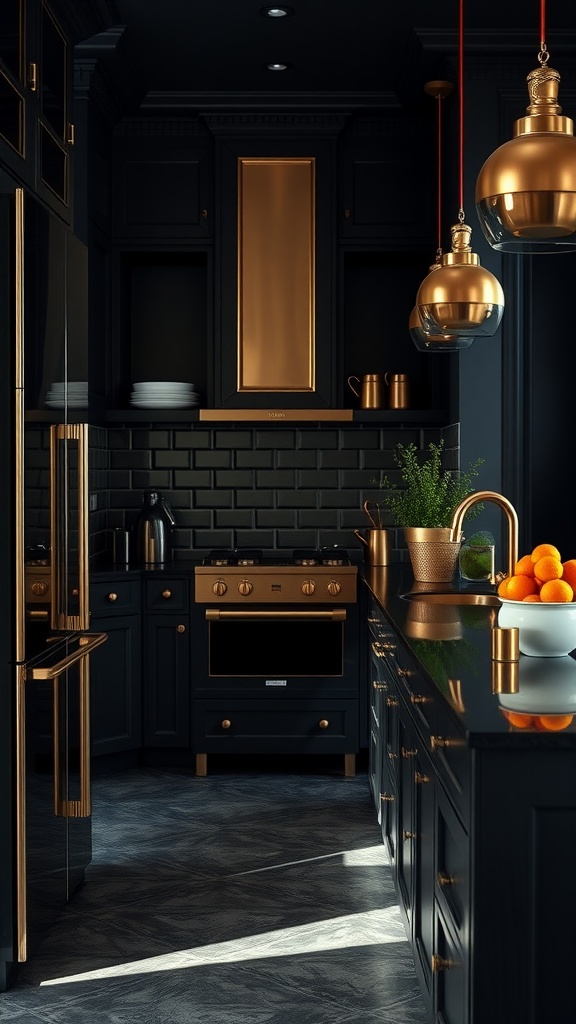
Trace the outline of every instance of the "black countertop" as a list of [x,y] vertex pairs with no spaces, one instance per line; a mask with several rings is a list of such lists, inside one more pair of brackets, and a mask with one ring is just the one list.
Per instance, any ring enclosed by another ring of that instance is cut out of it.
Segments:
[[[500,683],[506,684],[506,666],[500,668],[491,658],[491,629],[497,625],[498,607],[471,605],[428,605],[402,596],[417,589],[455,589],[444,585],[415,584],[409,565],[395,564],[387,567],[365,568],[362,574],[366,584],[389,621],[434,687],[441,693],[452,713],[456,715],[470,745],[529,746],[540,749],[576,747],[576,717],[562,730],[547,730],[539,719],[541,715],[563,714],[576,716],[576,661],[572,655],[564,658],[535,658],[520,654],[518,664],[518,693],[493,693],[497,673]],[[502,712],[502,708],[534,717],[523,729],[512,725]]]

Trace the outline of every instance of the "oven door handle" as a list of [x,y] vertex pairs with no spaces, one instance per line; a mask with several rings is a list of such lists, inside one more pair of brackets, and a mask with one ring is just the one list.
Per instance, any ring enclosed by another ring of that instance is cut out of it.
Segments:
[[225,620],[301,620],[345,621],[346,617],[346,608],[339,608],[324,610],[293,610],[279,609],[261,610],[245,609],[237,610],[214,608],[206,608],[205,614],[206,621]]

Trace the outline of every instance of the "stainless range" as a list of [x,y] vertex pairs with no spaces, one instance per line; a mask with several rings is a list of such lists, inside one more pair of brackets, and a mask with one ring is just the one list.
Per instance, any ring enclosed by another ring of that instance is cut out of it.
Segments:
[[359,690],[357,570],[344,549],[298,550],[288,556],[266,557],[260,550],[212,551],[195,570],[195,607],[198,613],[194,706],[194,739],[197,774],[206,774],[206,754],[215,752],[251,754],[344,753],[346,775],[354,774],[359,738]]

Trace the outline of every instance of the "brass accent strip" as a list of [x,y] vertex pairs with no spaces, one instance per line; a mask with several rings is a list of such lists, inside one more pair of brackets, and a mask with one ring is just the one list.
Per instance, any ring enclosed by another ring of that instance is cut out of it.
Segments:
[[218,409],[200,408],[198,414],[199,421],[269,421],[273,422],[282,421],[334,421],[349,422],[353,420],[353,409],[287,409],[283,408],[275,409]]
[[207,774],[207,753],[197,753],[196,756],[196,775],[198,776],[205,777]]
[[91,653],[95,649],[108,639],[107,633],[94,633],[80,638],[78,649],[67,656],[52,667],[42,667],[30,670],[27,674],[27,680],[46,680],[55,679],[74,664]]
[[239,157],[238,162],[238,263],[237,392],[312,392],[315,388],[315,159],[311,157],[272,158],[266,157]]
[[356,759],[355,754],[344,754],[344,773],[345,777],[355,777],[356,771],[355,765],[356,763]]
[[249,609],[235,610],[209,608],[205,609],[205,617],[207,621],[227,620],[307,620],[312,619],[334,621],[344,621],[346,617],[346,609],[340,608],[329,610],[308,610],[304,611],[292,610],[253,610]]
[[26,757],[25,734],[25,668],[20,666],[16,669],[15,688],[15,747],[16,769],[16,916],[17,938],[17,962],[25,962],[27,955],[27,920],[26,915],[27,893],[26,846]]
[[[60,424],[50,426],[50,506],[52,550],[51,571],[52,613],[51,625],[53,629],[88,630],[90,623],[89,601],[88,528],[88,423]],[[78,615],[70,615],[66,614],[68,594],[61,594],[59,567],[64,554],[61,550],[60,517],[67,514],[67,509],[59,509],[58,496],[58,441],[71,442],[76,441],[78,445],[77,484],[78,516],[78,562],[79,600]]]

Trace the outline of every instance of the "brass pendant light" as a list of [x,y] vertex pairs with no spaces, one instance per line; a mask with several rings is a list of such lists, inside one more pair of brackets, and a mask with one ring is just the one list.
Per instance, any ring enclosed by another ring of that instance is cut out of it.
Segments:
[[[423,352],[440,352],[445,353],[457,351],[469,347],[474,339],[445,334],[426,334],[422,327],[422,322],[416,305],[410,314],[408,326],[410,336],[416,348]],[[424,88],[427,95],[433,96],[438,102],[437,124],[437,181],[438,197],[437,201],[438,219],[438,245],[436,259],[434,263],[429,269],[430,274],[439,268],[442,254],[441,240],[442,226],[441,204],[442,182],[442,117],[441,112],[442,100],[452,92],[453,88],[452,83],[445,81],[433,81],[426,83]]]
[[458,214],[458,223],[451,227],[452,251],[441,256],[439,267],[425,278],[418,291],[416,304],[424,335],[449,335],[468,338],[491,336],[497,331],[501,321],[505,303],[502,287],[494,275],[480,265],[479,257],[471,250],[471,228],[466,224],[463,206],[464,185],[463,154],[464,135],[463,98],[463,0],[459,0],[459,166],[460,208]]
[[576,251],[576,139],[573,133],[573,120],[563,115],[557,101],[560,74],[548,65],[549,55],[545,41],[545,0],[540,0],[541,20],[539,66],[527,75],[527,83],[530,102],[526,110],[527,116],[515,121],[514,138],[496,149],[482,167],[476,183],[476,207],[482,229],[491,246],[500,251],[522,253],[555,253]]

